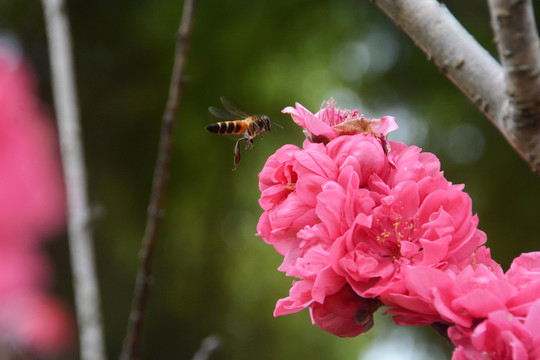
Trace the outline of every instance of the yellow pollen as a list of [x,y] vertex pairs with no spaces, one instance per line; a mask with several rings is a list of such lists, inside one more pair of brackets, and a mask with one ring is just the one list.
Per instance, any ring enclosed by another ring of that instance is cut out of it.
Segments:
[[283,190],[288,190],[295,191],[295,184],[289,183],[288,182],[286,186],[285,186]]

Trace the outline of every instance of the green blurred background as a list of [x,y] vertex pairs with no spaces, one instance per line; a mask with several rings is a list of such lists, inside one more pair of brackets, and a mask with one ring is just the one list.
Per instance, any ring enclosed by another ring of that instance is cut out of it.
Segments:
[[[293,0],[288,1],[208,0],[198,2],[182,100],[175,132],[173,156],[163,220],[154,261],[155,277],[149,301],[142,349],[143,359],[190,359],[207,335],[219,335],[223,344],[212,359],[432,359],[448,357],[449,348],[431,329],[397,328],[384,317],[378,317],[373,331],[354,339],[339,339],[312,326],[307,311],[279,318],[271,316],[276,300],[287,295],[292,281],[276,270],[282,258],[254,234],[259,215],[257,175],[268,156],[285,143],[301,144],[303,133],[280,109],[298,102],[315,112],[324,100],[334,97],[342,108],[357,108],[368,117],[395,115],[401,128],[389,138],[417,145],[439,156],[447,178],[454,183],[465,183],[494,257],[506,268],[515,256],[538,248],[540,181],[488,121],[376,6],[367,1]],[[118,358],[126,326],[134,282],[138,252],[145,221],[161,119],[167,97],[176,33],[183,6],[180,0],[67,1],[71,20],[91,198],[95,211],[94,232],[105,322],[108,357]],[[4,0],[0,2],[0,27],[2,41],[17,45],[37,70],[42,98],[51,105],[50,75],[42,9],[36,0]],[[234,140],[205,132],[204,127],[215,120],[206,111],[209,105],[219,105],[219,97],[223,95],[241,104],[254,113],[262,113],[283,126],[261,140],[256,138],[254,150],[244,151],[239,169],[232,173]],[[486,3],[451,0],[446,5],[490,52],[495,52]],[[62,237],[49,246],[57,276],[55,292],[73,304],[67,241]],[[66,359],[78,357],[75,347]]]

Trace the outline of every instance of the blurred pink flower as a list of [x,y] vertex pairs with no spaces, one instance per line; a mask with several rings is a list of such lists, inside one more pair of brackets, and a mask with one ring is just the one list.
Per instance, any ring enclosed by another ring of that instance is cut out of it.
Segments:
[[0,239],[19,242],[22,246],[26,241],[35,240],[57,229],[63,224],[64,214],[64,201],[62,181],[57,156],[56,139],[45,109],[34,94],[34,82],[27,67],[14,56],[3,56],[0,50],[0,201],[3,205],[0,209]]
[[64,304],[46,294],[40,289],[26,289],[20,292],[16,291],[0,296],[0,344],[29,351],[48,356],[58,355],[72,339],[73,329],[72,322],[65,309]]
[[69,340],[71,322],[62,306],[46,294],[46,288],[50,280],[50,267],[42,248],[42,242],[63,226],[65,214],[64,195],[55,137],[47,112],[35,94],[35,85],[29,69],[16,55],[0,48],[0,278],[0,343],[24,347],[24,351],[32,350],[44,355],[52,355],[65,346]]

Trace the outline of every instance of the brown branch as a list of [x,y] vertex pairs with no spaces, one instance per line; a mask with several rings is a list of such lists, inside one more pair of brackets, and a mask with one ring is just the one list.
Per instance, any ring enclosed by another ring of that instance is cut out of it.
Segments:
[[49,51],[55,107],[60,138],[60,146],[66,187],[68,208],[68,227],[70,255],[73,275],[73,282],[80,341],[80,359],[85,360],[100,360],[105,359],[103,332],[101,318],[99,293],[92,242],[92,237],[89,225],[90,213],[87,196],[86,173],[85,167],[74,73],[69,25],[63,0],[42,0],[49,44]]
[[504,70],[501,66],[463,27],[449,11],[446,7],[435,0],[371,0],[391,18],[395,24],[411,37],[418,47],[422,49],[439,68],[464,94],[468,96],[502,134],[516,151],[534,168],[536,162],[531,162],[532,157],[528,153],[527,146],[513,135],[506,126],[505,119],[509,98],[505,90]]
[[540,173],[540,43],[535,22],[532,4],[530,0],[519,1],[501,0],[488,0],[491,19],[500,58],[505,73],[506,89],[509,99],[508,109],[504,115],[505,126],[510,135],[514,140],[522,145],[523,150],[536,172]]
[[147,298],[152,275],[152,261],[158,225],[162,210],[162,205],[167,179],[167,175],[170,158],[173,125],[182,90],[182,78],[185,66],[193,18],[195,0],[185,0],[182,16],[176,40],[175,58],[166,107],[162,120],[162,126],[159,143],[157,160],[153,180],[152,189],[145,231],[139,256],[139,263],[133,299],[126,336],[121,356],[122,360],[138,359],[141,339],[142,324],[146,307]]

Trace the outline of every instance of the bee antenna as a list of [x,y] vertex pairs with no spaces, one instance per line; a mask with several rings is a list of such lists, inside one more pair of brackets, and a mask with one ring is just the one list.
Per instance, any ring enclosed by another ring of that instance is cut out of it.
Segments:
[[284,127],[279,124],[275,122],[272,122],[272,125],[274,125],[282,129],[284,129],[282,128]]

